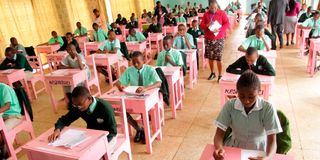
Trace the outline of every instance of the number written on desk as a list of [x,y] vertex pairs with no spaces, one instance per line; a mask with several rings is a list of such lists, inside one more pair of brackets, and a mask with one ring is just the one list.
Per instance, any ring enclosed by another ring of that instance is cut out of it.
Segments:
[[69,81],[59,80],[52,80],[48,82],[50,83],[48,84],[55,85],[65,85],[70,86],[71,85]]
[[[237,90],[235,89],[225,89],[224,92],[225,94],[230,95],[236,95],[237,94]],[[262,91],[261,89],[259,92],[259,95],[263,95],[264,93],[263,89]]]

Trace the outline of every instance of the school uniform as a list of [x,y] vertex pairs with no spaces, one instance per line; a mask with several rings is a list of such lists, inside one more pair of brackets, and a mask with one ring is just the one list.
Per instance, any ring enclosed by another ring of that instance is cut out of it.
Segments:
[[24,46],[20,44],[15,45],[17,46],[10,45],[10,47],[14,48],[17,52],[18,50],[18,54],[23,54],[21,55],[27,56],[27,53]]
[[[302,13],[301,12],[303,11],[300,11],[299,15],[298,16],[298,23],[302,23],[305,22],[305,21],[313,16],[312,13],[308,14],[308,13],[304,11],[304,13]],[[301,14],[300,16],[300,13],[301,13]]]
[[181,16],[179,17],[177,17],[176,20],[178,23],[186,22],[186,21],[185,17]]
[[81,28],[77,28],[74,32],[74,35],[78,36],[82,36],[86,34],[88,34],[88,32],[86,28],[84,27],[79,27]]
[[107,102],[103,100],[98,98],[92,97],[93,101],[90,105],[88,109],[89,110],[83,111],[83,112],[78,109],[74,107],[71,108],[67,114],[59,118],[58,120],[55,124],[55,129],[59,129],[61,130],[66,126],[68,126],[75,121],[80,118],[82,118],[87,124],[87,128],[90,129],[101,130],[108,131],[109,133],[107,137],[110,143],[117,134],[117,126],[114,113],[114,110],[111,105]]
[[115,49],[116,47],[117,49],[117,53],[116,53],[118,56],[119,60],[122,60],[123,59],[123,55],[121,51],[120,50],[121,46],[120,45],[120,41],[117,39],[116,39],[112,41],[111,42],[108,38],[108,40],[104,41],[104,43],[100,48],[101,51],[111,51]]
[[57,36],[57,38],[52,37],[52,38],[49,39],[48,44],[53,44],[59,42],[61,48],[62,45],[63,47],[64,42],[61,36]]
[[[25,56],[21,54],[15,54],[12,60],[5,58],[5,59],[0,65],[0,70],[13,69],[24,69],[26,76],[27,80],[28,79],[32,78],[33,73],[33,70]],[[14,67],[8,66],[9,63],[14,64],[16,65]]]
[[[264,32],[264,34],[270,38],[271,39],[271,43],[272,47],[270,48],[276,48],[276,37],[273,36],[271,32],[267,29],[265,27]],[[255,35],[255,29],[253,29],[249,31],[248,29],[247,36],[248,37],[254,35]]]
[[[266,47],[262,39],[257,38],[257,36],[255,35],[251,35],[253,36],[249,36],[243,43],[242,41],[242,46],[244,49],[248,49],[249,47],[253,47],[257,49],[258,50],[266,50]],[[264,38],[268,46],[271,47],[271,39],[266,35],[264,35]]]
[[137,21],[133,21],[131,22],[126,25],[126,29],[134,28],[138,28],[138,22]]
[[[176,49],[188,49],[188,47],[184,37],[182,36],[177,36],[174,40],[173,46],[174,45]],[[186,33],[186,36],[191,46],[191,49],[195,48],[193,36],[188,33]]]
[[195,46],[197,47],[197,38],[198,38],[202,35],[204,35],[204,31],[200,29],[199,28],[199,27],[195,28],[189,28],[187,31],[188,34],[192,35],[194,42]]
[[270,76],[275,76],[276,74],[275,70],[265,57],[263,55],[259,55],[259,56],[256,62],[250,66],[249,65],[246,60],[245,57],[245,56],[240,57],[239,59],[232,64],[227,67],[226,72],[236,74],[241,74],[247,70],[249,70],[249,69],[258,74]]
[[146,40],[146,38],[141,32],[137,31],[136,30],[136,34],[133,36],[132,36],[129,34],[127,38],[127,41],[130,42],[136,41],[141,42]]
[[18,99],[14,90],[9,86],[3,83],[0,83],[0,108],[6,104],[6,103],[10,103],[10,107],[9,110],[5,111],[2,116],[3,119],[6,126],[7,130],[10,130],[20,123],[21,119],[21,108]]
[[199,10],[198,8],[198,13],[205,13],[206,10],[204,8],[200,8]]
[[177,23],[176,18],[169,19],[171,18],[166,18],[165,21],[164,26],[171,26],[169,25],[177,26]]
[[110,29],[114,31],[116,35],[121,35],[122,33],[121,29],[117,27],[118,28],[111,28],[113,29]]
[[165,61],[165,57],[168,55],[170,56],[172,61],[177,65],[179,66],[183,66],[184,65],[182,57],[180,52],[179,51],[172,48],[168,51],[164,50],[160,52],[157,58],[156,65],[157,66],[166,66],[171,67],[172,65],[168,62]]
[[103,30],[99,28],[97,31],[93,30],[93,41],[100,42],[104,42],[108,37],[107,33]]
[[[74,58],[74,59],[69,55],[67,55],[63,60],[61,63],[63,66],[70,68],[76,69],[80,69],[80,68],[77,57]],[[86,62],[82,54],[80,54],[82,53],[78,54],[80,59],[81,59],[81,62],[84,66],[84,70],[86,70],[88,79],[89,81],[91,78],[91,73],[89,68],[86,64]],[[67,93],[71,93],[73,89],[73,88],[70,87],[72,86],[64,86],[63,89],[64,87],[64,92]],[[79,86],[84,86],[84,83],[80,83],[80,84],[77,85]]]
[[156,71],[153,67],[144,64],[142,68],[139,70],[132,66],[126,69],[124,73],[120,76],[119,81],[122,85],[126,86],[130,85],[131,86],[149,86],[154,84],[157,82],[162,82],[158,75]]
[[127,23],[127,21],[125,17],[120,17],[122,18],[117,18],[115,23],[119,25],[126,25]]
[[282,132],[282,129],[275,108],[268,102],[260,98],[257,98],[252,110],[247,114],[240,100],[238,99],[232,99],[227,102],[226,103],[223,108],[215,122],[216,126],[225,132],[229,126],[232,130],[231,137],[227,138],[224,145],[234,147],[245,149],[254,150],[266,151],[267,141],[267,136],[273,134],[277,134]]
[[308,19],[304,22],[302,24],[303,27],[310,27],[312,28],[309,36],[311,38],[316,38],[320,37],[320,19],[316,20],[314,18],[310,18]]
[[162,31],[162,27],[160,23],[156,23],[158,24],[150,24],[148,30],[147,28],[147,32],[156,33],[161,33]]

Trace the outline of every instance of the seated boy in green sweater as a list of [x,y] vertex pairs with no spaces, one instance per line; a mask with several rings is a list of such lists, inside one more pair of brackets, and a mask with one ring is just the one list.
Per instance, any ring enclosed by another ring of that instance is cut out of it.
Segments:
[[256,48],[250,47],[247,50],[246,55],[242,57],[240,57],[237,61],[227,67],[226,72],[236,74],[241,74],[247,70],[251,70],[257,74],[265,75],[270,76],[274,76],[277,74],[272,66],[264,56],[258,54],[258,50]]

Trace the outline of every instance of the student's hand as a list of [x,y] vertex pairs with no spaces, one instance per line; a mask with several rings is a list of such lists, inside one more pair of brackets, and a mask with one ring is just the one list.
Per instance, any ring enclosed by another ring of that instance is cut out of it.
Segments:
[[60,129],[56,129],[53,134],[48,137],[48,140],[50,143],[53,142],[58,138],[59,138],[61,132]]
[[171,61],[171,56],[170,55],[166,55],[165,58],[166,63],[167,62]]
[[141,86],[137,88],[136,93],[142,93],[146,91],[146,88],[142,86]]
[[120,92],[122,92],[123,91],[125,87],[122,85],[118,85],[117,87]]
[[225,158],[225,153],[224,149],[220,148],[222,149],[216,149],[213,154],[214,159],[217,160],[224,160]]

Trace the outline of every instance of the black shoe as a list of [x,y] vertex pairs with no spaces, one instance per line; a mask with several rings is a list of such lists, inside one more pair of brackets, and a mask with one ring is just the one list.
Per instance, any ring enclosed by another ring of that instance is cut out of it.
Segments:
[[220,74],[218,77],[218,81],[217,79],[218,83],[222,77]]
[[141,142],[142,144],[146,144],[145,137],[145,135],[144,130],[141,135]]
[[212,80],[216,77],[215,73],[211,73],[209,77],[208,76],[208,80]]
[[143,129],[139,130],[138,130],[134,138],[134,142],[137,143],[141,141],[142,139],[142,134],[144,137],[144,133]]
[[288,43],[287,41],[286,46],[289,46],[289,42]]
[[291,40],[291,45],[295,45],[296,44],[292,41]]

